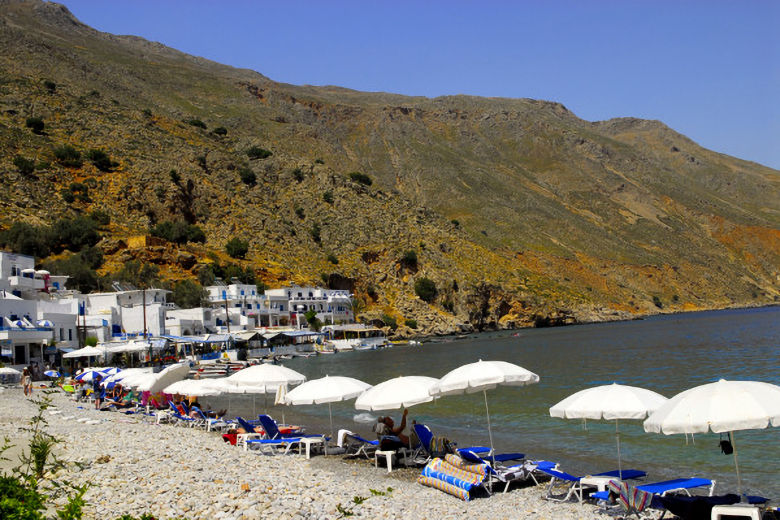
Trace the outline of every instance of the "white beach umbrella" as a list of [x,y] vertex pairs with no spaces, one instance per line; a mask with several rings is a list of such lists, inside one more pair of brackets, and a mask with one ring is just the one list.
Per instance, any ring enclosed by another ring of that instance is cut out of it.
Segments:
[[255,387],[265,387],[267,392],[275,392],[277,387],[282,384],[295,385],[303,383],[307,378],[302,374],[293,370],[280,365],[266,364],[259,364],[241,370],[232,375],[227,378],[231,382],[239,385]]
[[486,391],[495,388],[499,385],[518,386],[525,386],[539,382],[539,376],[518,365],[502,361],[480,361],[464,365],[451,371],[441,378],[439,382],[431,388],[430,393],[434,397],[467,393],[483,392],[485,403],[488,429],[492,453],[494,449],[491,424]]
[[87,346],[81,349],[76,350],[65,354],[61,357],[66,358],[90,357],[97,356],[103,356],[106,350],[96,347]]
[[331,403],[345,401],[357,397],[372,386],[355,378],[340,376],[331,377],[327,376],[306,382],[288,392],[285,399],[285,404],[296,405],[328,404],[330,421],[331,435],[333,435],[333,427]]
[[22,372],[19,371],[15,369],[8,367],[0,367],[0,375],[21,375]]
[[415,405],[432,401],[434,397],[430,395],[430,389],[440,381],[435,378],[423,376],[401,376],[380,383],[367,390],[356,399],[355,409],[373,411],[398,409],[404,407],[408,408]]
[[223,393],[221,389],[210,380],[199,380],[185,379],[176,382],[163,389],[162,392],[168,394],[177,394],[191,396],[196,396],[200,397],[221,395]]
[[[288,392],[288,384],[278,385],[276,392],[274,401],[274,405],[285,405],[286,396]],[[284,412],[282,408],[282,424],[285,424]]]
[[666,402],[667,398],[653,391],[637,387],[614,383],[610,385],[604,385],[585,389],[575,393],[550,408],[550,415],[557,418],[576,419],[615,420],[618,463],[618,470],[622,479],[622,465],[620,448],[619,425],[619,419],[630,420],[644,419]]
[[151,374],[151,376],[137,385],[137,390],[142,392],[147,391],[153,394],[160,392],[174,382],[184,379],[189,373],[190,369],[189,365],[185,363],[177,363],[169,366],[157,374]]
[[57,378],[61,377],[61,375],[58,371],[54,370],[48,370],[44,372],[44,375],[48,377],[53,377]]
[[645,420],[644,427],[646,432],[670,434],[705,433],[709,431],[716,433],[728,432],[732,442],[738,489],[741,496],[741,483],[734,432],[739,430],[763,429],[770,426],[780,427],[780,386],[756,381],[729,381],[722,379],[717,382],[701,385],[677,394],[660,407]]
[[99,371],[108,376],[117,374],[123,370],[117,367],[106,367],[108,368],[103,368]]

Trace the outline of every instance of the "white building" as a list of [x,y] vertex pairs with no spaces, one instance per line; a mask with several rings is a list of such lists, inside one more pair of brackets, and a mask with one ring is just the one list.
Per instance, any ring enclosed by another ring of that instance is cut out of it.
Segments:
[[[303,287],[292,284],[288,287],[276,289],[266,290],[264,295],[271,300],[279,302],[286,301],[286,313],[289,317],[290,323],[300,327],[306,324],[305,313],[311,310],[317,311],[317,316],[324,324],[339,324],[355,322],[351,310],[351,294],[345,290],[336,290],[317,287]],[[279,312],[285,312],[283,308]]]
[[273,303],[264,295],[259,293],[256,285],[235,283],[227,284],[218,281],[215,285],[206,287],[208,302],[215,311],[216,315],[216,324],[221,328],[227,328],[228,321],[226,316],[229,316],[229,325],[236,330],[270,326],[279,326],[282,315],[280,309],[271,305]]
[[200,308],[182,309],[169,309],[166,314],[165,323],[166,334],[176,336],[181,336],[202,335],[215,332],[217,329],[214,309],[199,307]]
[[79,319],[86,321],[87,336],[96,336],[100,342],[125,340],[143,336],[145,330],[148,336],[159,336],[165,333],[165,314],[171,306],[166,301],[168,291],[160,289],[132,290],[85,294],[74,294],[62,300],[69,303],[73,312],[79,314]]
[[47,271],[35,270],[33,257],[0,251],[0,358],[3,362],[15,365],[25,365],[33,363],[43,364],[52,360],[58,349],[77,347],[76,324],[75,313],[72,312],[69,305],[60,303],[57,296],[65,290],[66,276],[50,276]]

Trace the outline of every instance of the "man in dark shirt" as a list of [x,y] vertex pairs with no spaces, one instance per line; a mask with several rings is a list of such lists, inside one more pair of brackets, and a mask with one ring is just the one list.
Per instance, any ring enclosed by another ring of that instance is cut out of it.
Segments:
[[95,408],[99,410],[101,405],[102,390],[101,385],[102,377],[99,373],[93,376],[92,383],[93,392],[95,399]]

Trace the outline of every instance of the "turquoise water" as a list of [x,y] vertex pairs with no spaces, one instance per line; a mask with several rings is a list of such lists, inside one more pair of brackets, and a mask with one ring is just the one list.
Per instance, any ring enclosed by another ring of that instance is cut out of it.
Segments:
[[[330,375],[352,376],[373,384],[401,375],[424,375],[440,377],[452,369],[477,360],[502,360],[518,364],[540,375],[540,383],[526,387],[500,387],[487,393],[496,447],[502,451],[521,451],[531,457],[557,461],[569,472],[584,474],[617,468],[614,422],[589,421],[585,430],[581,421],[550,418],[548,408],[567,396],[586,387],[615,382],[652,389],[668,397],[691,387],[721,378],[757,380],[780,384],[780,307],[759,309],[707,312],[655,317],[640,321],[522,330],[515,336],[510,332],[477,334],[464,339],[427,343],[420,347],[396,347],[378,351],[356,352],[287,361],[285,365],[306,375],[310,379]],[[695,439],[644,433],[640,421],[620,423],[623,468],[645,469],[653,480],[683,476],[701,476],[718,480],[717,492],[736,491],[733,457],[720,454],[717,434],[696,435]],[[435,433],[458,441],[459,445],[488,443],[483,393],[448,397],[410,409],[410,417],[429,425]],[[744,490],[780,499],[780,427],[736,433],[736,440]],[[280,419],[283,410],[287,420],[305,424],[310,431],[328,428],[328,406],[268,407],[270,413]],[[370,426],[353,422],[354,402],[333,404],[335,428],[344,427],[370,435]],[[251,398],[232,399],[231,412],[250,414]],[[265,407],[261,396],[256,401],[258,412]]]

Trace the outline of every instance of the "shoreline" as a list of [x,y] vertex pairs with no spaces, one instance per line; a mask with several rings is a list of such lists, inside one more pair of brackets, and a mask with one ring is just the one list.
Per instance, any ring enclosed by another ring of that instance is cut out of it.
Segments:
[[[44,412],[49,424],[46,430],[65,441],[56,448],[57,454],[69,467],[55,474],[55,479],[92,484],[85,495],[84,519],[110,520],[126,514],[137,516],[148,512],[159,518],[216,518],[249,520],[268,517],[287,519],[320,518],[339,518],[339,506],[351,508],[356,518],[457,518],[467,514],[472,518],[562,519],[567,520],[601,517],[594,505],[550,502],[541,499],[546,486],[514,486],[507,492],[466,502],[415,482],[420,469],[404,469],[390,473],[366,460],[343,460],[342,456],[316,456],[309,460],[296,454],[268,456],[227,445],[217,434],[193,428],[149,424],[121,413],[96,411],[61,394],[53,394],[52,403],[61,413]],[[17,389],[8,389],[0,395],[0,435],[10,437],[15,444],[25,443],[22,429],[38,409]],[[101,422],[91,425],[75,422],[84,416]],[[355,496],[368,497],[361,505],[351,504]],[[372,490],[385,492],[384,496],[374,494]]]
[[534,329],[555,328],[566,328],[590,325],[597,325],[637,321],[668,316],[691,315],[703,313],[737,311],[748,311],[752,310],[780,308],[780,302],[773,303],[727,307],[717,307],[688,310],[683,309],[667,311],[662,310],[656,313],[636,314],[629,318],[614,317],[616,319],[608,319],[584,321],[578,321],[574,323],[564,323],[540,327],[532,325],[524,327],[486,328],[480,331],[475,329],[466,333],[460,333],[453,331],[447,334],[427,334],[403,336],[388,336],[388,340],[402,340],[411,339],[418,340],[422,343],[435,342],[452,338],[452,340],[468,338],[476,335],[488,333],[517,332]]

